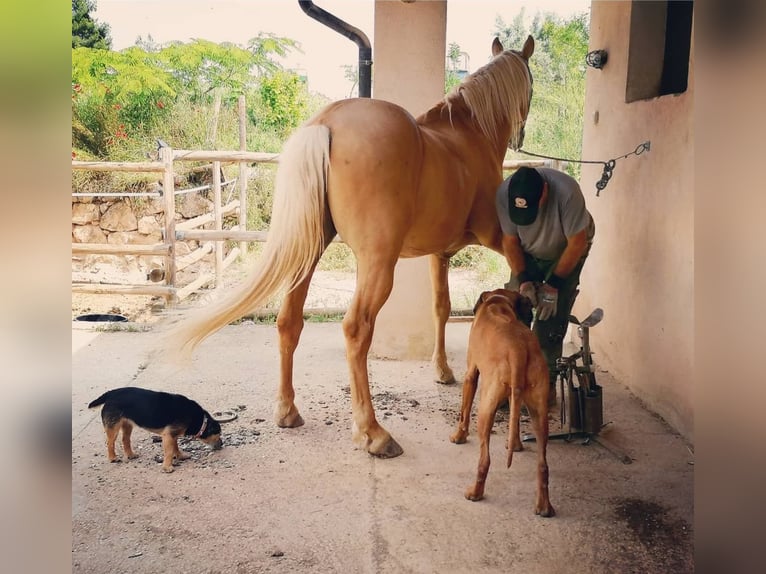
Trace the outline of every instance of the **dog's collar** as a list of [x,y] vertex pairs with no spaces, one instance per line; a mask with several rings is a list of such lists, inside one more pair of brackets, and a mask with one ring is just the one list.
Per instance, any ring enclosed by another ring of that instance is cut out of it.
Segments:
[[195,438],[200,438],[206,428],[208,420],[207,416],[203,416],[203,421],[200,429],[198,432],[194,437]]

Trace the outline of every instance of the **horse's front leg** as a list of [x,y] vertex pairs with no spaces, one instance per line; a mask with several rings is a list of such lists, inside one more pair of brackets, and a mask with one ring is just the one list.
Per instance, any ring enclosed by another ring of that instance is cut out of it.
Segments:
[[436,382],[444,384],[450,384],[455,383],[455,377],[447,362],[445,343],[445,331],[451,308],[448,279],[449,257],[442,254],[434,254],[429,257],[431,282],[433,291],[433,316],[435,331],[435,345],[432,360],[436,373]]
[[311,273],[291,291],[286,295],[277,317],[277,328],[279,336],[280,368],[280,380],[274,414],[276,423],[279,427],[290,428],[301,426],[304,422],[294,402],[295,394],[293,384],[294,353],[297,347],[304,324],[303,313],[303,308],[313,273],[313,268]]
[[364,262],[358,260],[357,285],[354,297],[343,321],[343,327],[346,343],[347,360],[350,374],[353,426],[353,440],[364,447],[369,454],[383,458],[393,458],[403,453],[402,448],[377,421],[371,399],[368,370],[368,354],[373,335],[375,321],[378,313],[390,294],[393,284],[393,270],[395,263],[394,259],[390,261]]

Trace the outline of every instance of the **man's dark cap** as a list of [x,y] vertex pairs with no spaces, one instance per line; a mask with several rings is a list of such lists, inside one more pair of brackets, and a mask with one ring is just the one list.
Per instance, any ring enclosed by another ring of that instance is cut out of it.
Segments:
[[514,224],[522,226],[533,224],[537,217],[544,184],[544,180],[536,169],[527,167],[520,167],[508,180],[508,205],[509,217]]

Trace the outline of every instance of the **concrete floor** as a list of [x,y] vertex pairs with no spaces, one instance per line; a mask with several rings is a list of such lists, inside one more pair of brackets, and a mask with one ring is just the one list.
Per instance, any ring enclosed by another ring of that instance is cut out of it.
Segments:
[[[273,398],[279,376],[275,327],[246,323],[227,327],[200,346],[190,367],[180,370],[146,361],[158,334],[152,331],[100,332],[73,322],[72,373],[72,565],[77,573],[286,572],[451,572],[559,573],[693,573],[693,454],[687,443],[604,371],[597,376],[604,389],[604,439],[633,460],[626,465],[602,445],[552,440],[548,451],[551,501],[558,515],[548,519],[534,516],[535,444],[515,455],[511,469],[504,468],[506,422],[497,421],[491,444],[492,461],[484,501],[467,502],[462,493],[475,476],[478,454],[474,419],[467,444],[456,446],[448,438],[456,423],[462,386],[435,385],[428,361],[370,361],[371,386],[378,417],[404,449],[404,455],[392,460],[375,460],[352,444],[347,370],[340,323],[307,323],[295,360],[296,402],[307,424],[297,429],[279,429],[272,421]],[[238,419],[223,425],[225,449],[213,453],[195,441],[187,446],[193,458],[181,463],[172,474],[162,474],[155,458],[161,451],[146,431],[134,431],[134,446],[141,458],[120,464],[108,464],[98,410],[88,411],[86,404],[106,389],[130,385],[183,393],[212,411],[238,409]],[[470,323],[448,323],[447,346],[456,377],[462,376]]]

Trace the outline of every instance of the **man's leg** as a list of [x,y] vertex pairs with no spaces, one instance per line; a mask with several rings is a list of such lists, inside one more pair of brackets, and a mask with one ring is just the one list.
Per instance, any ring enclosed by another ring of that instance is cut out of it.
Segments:
[[[556,376],[556,362],[562,356],[563,342],[568,326],[568,319],[576,298],[581,271],[585,261],[585,257],[583,257],[559,290],[557,308],[556,313],[545,321],[534,320],[533,330],[536,334],[540,343],[542,351],[549,369],[551,386],[555,388]],[[549,269],[553,268],[555,262],[551,262]],[[555,399],[555,392],[550,395]]]

